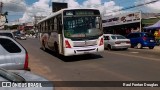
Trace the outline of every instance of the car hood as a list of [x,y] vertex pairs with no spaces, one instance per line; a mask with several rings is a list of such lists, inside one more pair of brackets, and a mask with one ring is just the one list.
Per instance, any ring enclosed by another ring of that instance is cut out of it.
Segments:
[[[33,81],[34,82],[38,81],[37,82],[40,83],[39,81],[40,81],[44,82],[42,81],[47,82],[47,81],[50,82],[48,80],[43,77],[32,73],[28,71],[20,70],[7,70],[10,71],[21,76],[22,77],[27,81],[32,82]],[[21,88],[17,87],[11,87],[13,88],[8,87],[6,88],[7,87],[3,88],[5,87],[0,87],[0,90],[54,90],[53,85],[51,86],[52,85],[48,85],[51,87],[25,87]],[[3,81],[8,81],[6,80],[1,77],[0,76],[0,80]]]
[[19,75],[25,79],[27,81],[49,81],[43,77],[39,75],[37,75],[29,71],[21,70],[7,70],[9,71]]

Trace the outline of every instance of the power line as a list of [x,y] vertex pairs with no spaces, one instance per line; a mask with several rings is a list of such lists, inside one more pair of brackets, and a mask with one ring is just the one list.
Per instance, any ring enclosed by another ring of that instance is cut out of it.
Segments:
[[144,3],[131,6],[123,8],[119,10],[114,10],[110,13],[117,12],[129,9],[142,6],[146,5],[160,1],[160,0],[155,0],[148,2]]

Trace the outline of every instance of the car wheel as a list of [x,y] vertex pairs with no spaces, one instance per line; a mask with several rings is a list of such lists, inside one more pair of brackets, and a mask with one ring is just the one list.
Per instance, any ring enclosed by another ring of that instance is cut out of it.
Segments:
[[151,46],[153,47],[149,47],[149,49],[153,49],[155,47]]
[[142,44],[140,43],[138,43],[137,46],[138,49],[141,49],[142,48]]
[[111,50],[111,45],[107,45],[107,49],[110,50]]

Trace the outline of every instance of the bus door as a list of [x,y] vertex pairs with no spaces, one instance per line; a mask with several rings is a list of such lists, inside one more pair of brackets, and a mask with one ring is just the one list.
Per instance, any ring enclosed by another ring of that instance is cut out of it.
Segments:
[[58,18],[58,34],[60,35],[59,40],[60,40],[59,43],[59,53],[64,54],[63,41],[63,35],[62,28],[63,30],[62,21],[62,15],[59,15]]

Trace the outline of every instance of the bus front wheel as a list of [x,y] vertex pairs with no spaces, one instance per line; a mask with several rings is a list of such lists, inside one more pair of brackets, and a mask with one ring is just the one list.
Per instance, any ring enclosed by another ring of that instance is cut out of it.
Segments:
[[42,41],[42,50],[46,51],[44,50],[46,50],[45,43],[46,42]]

